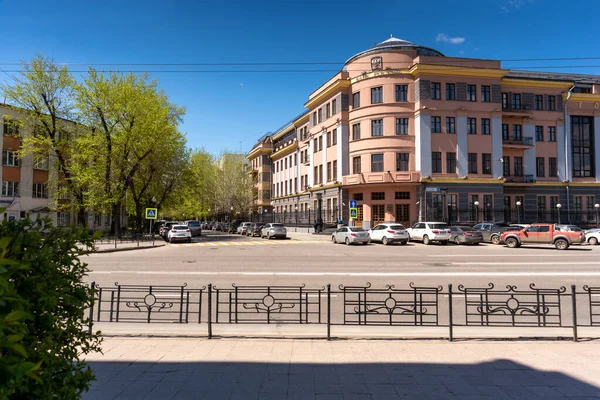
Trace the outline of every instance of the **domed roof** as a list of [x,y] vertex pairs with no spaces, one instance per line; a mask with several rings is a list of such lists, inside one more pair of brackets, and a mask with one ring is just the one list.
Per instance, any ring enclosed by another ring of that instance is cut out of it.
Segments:
[[417,55],[430,56],[439,56],[444,57],[444,54],[434,49],[427,47],[418,45],[402,39],[391,37],[388,39],[379,43],[374,46],[355,55],[346,61],[347,64],[356,59],[370,54],[377,53],[388,50],[417,50]]

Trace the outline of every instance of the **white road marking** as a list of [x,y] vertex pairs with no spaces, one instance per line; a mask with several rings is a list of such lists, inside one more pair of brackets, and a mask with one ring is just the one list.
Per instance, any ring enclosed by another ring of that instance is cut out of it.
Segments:
[[211,246],[216,246],[216,244],[214,243],[208,242],[210,243],[205,243]]
[[[520,254],[515,254],[515,256],[522,257],[534,257],[538,258],[542,256],[546,256],[554,258],[557,257],[568,257],[573,258],[573,254],[554,254],[556,253],[551,254],[547,253],[539,254],[522,254],[518,253]],[[498,257],[502,255],[498,254],[458,254],[457,257],[478,257],[476,258],[485,257]],[[445,255],[441,254],[433,254],[425,256],[428,258],[447,258],[450,256],[446,254]]]
[[224,242],[218,242],[219,244],[224,246],[228,246],[231,244]]
[[371,277],[411,277],[415,276],[430,277],[502,277],[515,277],[548,276],[552,277],[561,276],[579,276],[583,277],[600,276],[600,272],[524,272],[520,271],[508,272],[410,272],[379,273],[371,272],[267,272],[243,272],[221,271],[217,272],[207,271],[130,271],[126,270],[116,271],[92,271],[91,274],[126,274],[149,275],[231,275],[254,276],[348,276]]

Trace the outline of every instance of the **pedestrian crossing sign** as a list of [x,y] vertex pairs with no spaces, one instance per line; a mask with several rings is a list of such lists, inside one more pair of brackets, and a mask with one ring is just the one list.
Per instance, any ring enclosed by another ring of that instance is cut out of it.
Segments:
[[145,213],[146,216],[144,217],[147,219],[157,219],[157,208],[146,208]]
[[357,218],[357,210],[356,208],[352,208],[351,210],[350,208],[350,218]]

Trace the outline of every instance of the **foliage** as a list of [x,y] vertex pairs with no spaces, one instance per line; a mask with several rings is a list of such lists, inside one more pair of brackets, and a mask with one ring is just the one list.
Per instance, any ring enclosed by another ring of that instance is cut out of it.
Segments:
[[63,230],[51,226],[50,219],[38,219],[34,221],[26,220],[3,222],[0,227],[0,301],[0,398],[21,399],[45,399],[49,398],[76,399],[88,388],[93,376],[91,369],[79,358],[83,355],[100,350],[100,338],[88,330],[88,320],[85,313],[93,301],[93,290],[82,281],[88,270],[87,265],[78,258],[92,248],[93,239],[86,231],[73,229]]

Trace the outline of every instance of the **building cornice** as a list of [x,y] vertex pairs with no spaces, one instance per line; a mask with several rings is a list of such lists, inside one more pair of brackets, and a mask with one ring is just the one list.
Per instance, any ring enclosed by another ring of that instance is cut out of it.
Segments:
[[495,78],[503,78],[508,72],[508,70],[497,69],[493,68],[478,68],[443,65],[421,64],[415,64],[410,68],[409,72],[414,76],[421,74],[446,75],[453,76],[467,76],[472,77]]
[[249,152],[246,156],[247,157],[244,158],[249,159],[261,154],[267,154],[271,152],[272,150],[272,148],[268,147],[257,147]]
[[382,76],[395,75],[411,75],[411,71],[407,68],[400,69],[389,69],[366,72],[351,79],[351,83],[354,84],[360,81],[364,80],[378,77]]
[[568,89],[573,86],[571,82],[534,79],[525,79],[509,78],[505,78],[501,81],[503,85],[525,87],[544,88],[553,89],[551,88],[564,89]]
[[467,184],[504,184],[506,180],[502,179],[497,179],[491,178],[487,179],[483,178],[475,178],[471,179],[469,178],[465,179],[457,178],[450,179],[442,178],[422,178],[420,183],[431,183],[435,184],[444,183]]
[[289,145],[278,151],[277,151],[270,156],[270,158],[274,160],[275,159],[282,156],[286,155],[292,152],[298,148],[298,143],[297,141],[290,145]]
[[350,87],[351,83],[350,80],[344,79],[339,79],[331,84],[317,95],[304,104],[305,107],[309,109],[329,97],[338,90]]
[[[569,101],[580,102],[600,102],[600,94],[578,93],[572,93],[570,98]],[[567,95],[567,93],[563,93],[563,99],[566,99]]]

